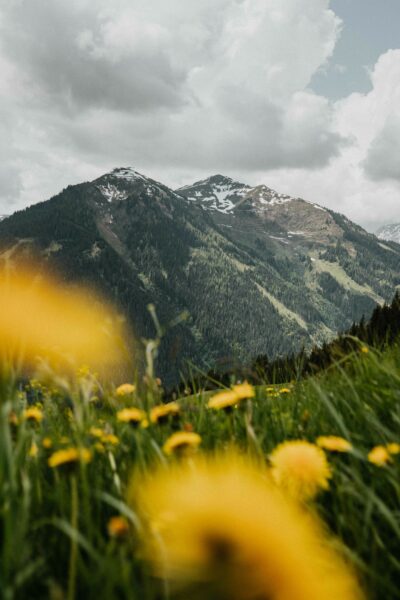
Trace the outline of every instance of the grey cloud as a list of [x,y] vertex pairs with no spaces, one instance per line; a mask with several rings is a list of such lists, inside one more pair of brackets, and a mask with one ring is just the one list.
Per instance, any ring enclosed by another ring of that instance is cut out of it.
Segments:
[[100,107],[125,111],[150,111],[160,107],[176,108],[183,103],[182,90],[186,76],[183,70],[172,64],[162,44],[157,42],[157,36],[141,37],[136,47],[118,56],[112,56],[112,52],[100,47],[102,22],[98,16],[95,2],[92,10],[78,10],[69,3],[56,0],[24,0],[11,6],[3,16],[1,35],[3,52],[16,63],[30,81],[34,89],[39,87],[52,97],[59,107],[81,110],[85,108]]

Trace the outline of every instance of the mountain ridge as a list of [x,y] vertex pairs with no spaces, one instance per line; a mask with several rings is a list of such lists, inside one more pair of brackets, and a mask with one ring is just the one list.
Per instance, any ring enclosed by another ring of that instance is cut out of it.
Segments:
[[400,282],[400,247],[389,242],[387,246],[342,215],[304,200],[277,193],[266,186],[251,187],[218,174],[175,191],[129,167],[119,167],[91,181],[68,187],[52,198],[16,213],[0,223],[0,259],[13,247],[16,258],[35,253],[43,263],[61,271],[67,281],[83,281],[97,287],[127,315],[138,340],[154,336],[154,326],[146,308],[149,303],[155,304],[160,322],[167,323],[186,311],[189,319],[166,333],[160,349],[159,372],[168,385],[176,382],[188,361],[203,369],[211,368],[218,362],[249,361],[260,354],[267,354],[272,358],[326,341],[361,317],[371,313],[375,305],[390,300]]

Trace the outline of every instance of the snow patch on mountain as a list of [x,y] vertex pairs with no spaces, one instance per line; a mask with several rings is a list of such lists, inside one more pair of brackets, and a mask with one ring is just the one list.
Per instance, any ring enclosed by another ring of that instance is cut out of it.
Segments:
[[108,182],[107,184],[98,186],[98,189],[107,200],[108,202],[119,201],[125,200],[128,196],[128,194],[125,190],[121,190],[114,185]]
[[392,241],[400,243],[400,223],[395,224],[389,224],[382,227],[376,232],[377,238],[388,241]]

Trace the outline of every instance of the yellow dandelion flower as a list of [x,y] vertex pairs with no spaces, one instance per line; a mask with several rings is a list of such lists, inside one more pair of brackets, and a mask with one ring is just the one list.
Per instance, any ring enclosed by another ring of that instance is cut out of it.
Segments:
[[366,346],[362,346],[361,351],[362,353],[367,354],[369,353],[369,348]]
[[398,443],[388,443],[386,447],[389,453],[392,454],[399,454],[400,452],[400,444]]
[[93,436],[94,437],[101,438],[104,434],[104,430],[98,427],[92,426],[89,430],[89,434]]
[[377,466],[382,467],[392,460],[391,459],[390,454],[387,448],[381,445],[380,445],[373,448],[368,454],[368,461],[373,464]]
[[276,447],[270,456],[271,474],[273,481],[281,488],[286,491],[292,496],[300,500],[309,500],[316,496],[319,491],[328,489],[331,475],[331,471],[324,452],[317,446],[305,441],[298,440],[285,442]]
[[42,446],[46,449],[50,449],[52,447],[53,443],[50,437],[44,437],[42,441]]
[[291,392],[291,389],[286,387],[282,388],[279,391],[280,394],[287,394]]
[[39,423],[43,420],[43,413],[41,409],[36,406],[32,406],[24,410],[23,414],[23,418],[28,421]]
[[103,454],[105,453],[105,449],[104,445],[100,442],[96,442],[93,447],[94,447],[95,450],[101,454]]
[[337,452],[341,452],[343,453],[352,451],[352,445],[345,439],[339,436],[329,435],[331,436],[321,436],[317,438],[316,443],[319,447],[329,451]]
[[253,387],[249,383],[245,382],[241,384],[234,385],[232,389],[235,393],[239,401],[240,400],[247,399],[249,398],[253,398],[255,395],[255,391]]
[[38,357],[45,358],[58,373],[63,368],[72,373],[76,372],[77,365],[85,364],[112,372],[117,368],[125,366],[126,362],[122,352],[123,329],[119,315],[91,292],[81,287],[67,285],[54,277],[43,273],[43,266],[38,267],[19,264],[13,268],[0,269],[0,329],[1,351],[10,358],[16,358],[29,368],[36,366]]
[[230,409],[234,406],[238,404],[240,400],[237,395],[233,390],[226,390],[228,391],[223,391],[216,394],[212,396],[209,400],[207,404],[208,408],[217,410],[226,409]]
[[124,538],[129,534],[129,524],[126,518],[122,516],[112,516],[108,522],[107,527],[108,533],[110,537],[119,539]]
[[135,385],[127,383],[121,385],[115,390],[115,394],[120,397],[126,396],[134,393],[136,389]]
[[163,451],[168,455],[175,453],[183,452],[191,449],[194,450],[201,444],[201,436],[196,433],[187,431],[181,431],[173,434],[169,437],[163,446]]
[[176,402],[171,402],[164,404],[153,407],[150,412],[150,419],[151,423],[162,423],[168,420],[169,417],[175,417],[179,416],[180,410],[180,405]]
[[75,448],[71,447],[54,452],[48,459],[48,465],[52,468],[56,468],[61,467],[67,465],[71,465],[78,462],[87,463],[91,461],[92,455],[88,449],[84,448]]
[[125,408],[117,412],[117,420],[121,422],[128,423],[135,425],[139,424],[145,417],[145,413],[143,410],[133,407]]
[[362,600],[362,595],[352,574],[326,538],[322,527],[317,519],[304,511],[264,478],[262,471],[234,455],[201,458],[187,463],[174,464],[168,469],[160,469],[143,481],[142,477],[130,487],[130,499],[141,512],[145,528],[143,539],[143,556],[152,562],[155,574],[167,579],[181,591],[182,597],[227,598],[246,600],[253,598],[270,598],[287,600]]
[[38,452],[39,450],[37,445],[36,442],[32,442],[32,443],[29,449],[28,454],[29,457],[34,458],[38,455]]
[[119,443],[119,439],[116,435],[109,433],[107,433],[103,435],[102,434],[101,441],[103,444],[118,445]]

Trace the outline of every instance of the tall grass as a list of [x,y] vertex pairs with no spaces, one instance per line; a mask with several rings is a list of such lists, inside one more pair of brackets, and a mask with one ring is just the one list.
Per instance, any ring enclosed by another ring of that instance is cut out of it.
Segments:
[[[174,460],[163,452],[163,444],[175,430],[193,430],[202,436],[201,452],[212,452],[235,445],[245,455],[255,456],[267,465],[269,455],[277,445],[287,440],[303,439],[313,442],[321,435],[340,435],[352,443],[353,451],[345,454],[328,453],[333,472],[329,489],[318,496],[313,505],[330,529],[344,544],[348,560],[353,563],[369,598],[391,600],[399,597],[400,565],[400,456],[393,454],[386,465],[380,467],[367,461],[371,447],[400,441],[400,350],[393,348],[382,353],[373,351],[355,354],[344,369],[337,365],[326,373],[295,384],[257,387],[255,398],[244,402],[229,412],[211,410],[207,407],[208,393],[179,399],[180,417],[168,417],[161,422],[134,427],[118,420],[117,413],[122,404],[148,409],[160,400],[160,388],[152,379],[143,393],[119,397],[111,389],[107,392],[97,387],[91,374],[79,375],[73,384],[61,388],[53,383],[50,388],[36,382],[25,388],[4,374],[1,382],[0,431],[0,587],[3,598],[125,598],[141,600],[168,598],[168,586],[153,576],[140,550],[141,518],[127,501],[128,486],[133,469],[143,475]],[[78,461],[69,468],[51,468],[47,460],[57,450],[71,447],[91,449],[92,460],[87,463]],[[110,519],[115,516],[123,517],[129,525],[129,533],[110,531]],[[23,418],[28,403],[38,405],[44,416],[40,422]]]

